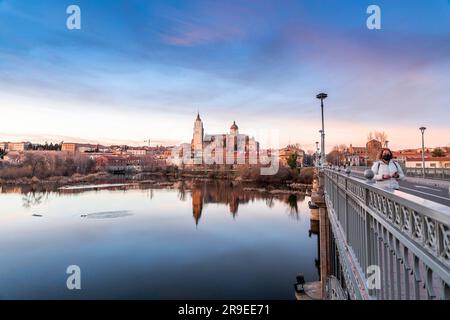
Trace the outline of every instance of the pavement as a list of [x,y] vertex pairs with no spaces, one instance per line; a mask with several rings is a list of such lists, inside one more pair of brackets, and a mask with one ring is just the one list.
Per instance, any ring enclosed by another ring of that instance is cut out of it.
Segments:
[[[415,178],[409,177],[405,177],[405,180],[399,181],[400,191],[407,193],[432,201],[445,205],[450,207],[450,181],[445,181],[430,179]],[[364,179],[363,171],[355,170],[351,172],[351,175],[357,178]]]

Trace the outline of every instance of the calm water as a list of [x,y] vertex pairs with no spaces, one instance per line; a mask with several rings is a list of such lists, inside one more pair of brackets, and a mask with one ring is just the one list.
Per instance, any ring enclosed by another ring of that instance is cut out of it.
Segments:
[[[102,190],[82,189],[40,193],[3,189],[0,195],[0,299],[76,299],[80,298],[147,299],[294,299],[293,285],[297,272],[303,272],[308,282],[318,279],[316,226],[312,224],[306,198],[285,195],[277,197],[230,187],[222,183],[202,184],[174,189],[140,189],[136,187],[119,186]],[[81,269],[81,290],[68,290],[66,268],[70,265],[78,265]]]

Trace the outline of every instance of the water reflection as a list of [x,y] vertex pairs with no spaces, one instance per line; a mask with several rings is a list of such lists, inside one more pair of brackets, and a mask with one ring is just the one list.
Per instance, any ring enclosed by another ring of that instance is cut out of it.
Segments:
[[[310,221],[310,228],[308,232],[309,239],[313,237],[313,235],[316,237],[317,241],[317,256],[314,260],[314,263],[317,270],[318,277],[320,280],[320,246],[319,219],[315,217],[312,214]],[[318,209],[314,209],[312,210],[316,210]]]
[[221,203],[227,205],[229,209],[229,213],[235,218],[237,214],[240,202],[245,203],[255,198],[248,195],[239,197],[239,194],[243,195],[236,190],[238,189],[227,188],[218,184],[214,184],[207,186],[206,182],[205,184],[200,184],[194,185],[191,192],[193,216],[195,221],[195,224],[198,225],[201,217],[204,204],[215,203]]
[[[223,204],[227,205],[229,213],[230,213],[234,219],[237,215],[241,204],[245,204],[259,200],[265,200],[266,205],[271,209],[274,205],[274,200],[276,199],[286,204],[288,209],[289,216],[297,220],[300,219],[298,204],[299,201],[304,201],[306,195],[302,194],[288,194],[274,195],[268,192],[255,191],[243,190],[244,188],[240,186],[234,186],[229,184],[219,183],[198,183],[191,186],[192,210],[195,223],[197,226],[201,218],[204,205],[212,203]],[[179,189],[179,199],[184,201],[186,196],[186,191],[184,187]]]
[[44,199],[46,199],[48,195],[48,193],[36,192],[29,192],[25,194],[22,197],[23,206],[26,208],[30,208],[31,207],[40,205]]
[[[288,213],[290,217],[296,220],[300,219],[298,202],[303,202],[306,194],[302,193],[291,194],[287,193],[274,193],[257,189],[253,189],[240,185],[233,185],[233,183],[220,181],[179,181],[174,183],[170,187],[178,190],[178,199],[186,202],[188,193],[191,195],[192,205],[192,213],[196,226],[200,222],[204,206],[210,204],[225,204],[232,217],[236,218],[240,205],[259,200],[265,201],[268,208],[272,208],[275,204],[275,200],[280,201],[286,204]],[[150,186],[135,184],[114,184],[108,185],[103,184],[97,189],[90,184],[86,189],[81,186],[63,188],[52,186],[40,186],[37,190],[35,186],[26,185],[22,186],[4,186],[0,188],[0,193],[18,193],[22,194],[22,203],[24,208],[30,208],[38,206],[49,197],[50,194],[57,196],[72,195],[80,194],[86,192],[101,192],[102,190],[115,191],[121,191],[125,192],[136,189],[145,190],[148,198],[152,200],[154,196],[155,186]]]
[[[0,297],[20,299],[24,298],[47,299],[97,298],[176,299],[294,299],[292,285],[298,272],[303,272],[308,282],[318,280],[318,224],[310,219],[310,212],[303,194],[291,194],[278,190],[265,191],[247,186],[221,182],[185,181],[162,187],[140,185],[118,186],[96,190],[69,189],[59,190],[50,187],[38,190],[25,186],[1,187],[0,203]],[[85,273],[82,292],[75,296],[73,292],[66,290],[65,270],[69,264],[78,264]],[[23,274],[27,274],[27,283],[20,285]],[[42,218],[32,218],[32,214],[42,214]]]

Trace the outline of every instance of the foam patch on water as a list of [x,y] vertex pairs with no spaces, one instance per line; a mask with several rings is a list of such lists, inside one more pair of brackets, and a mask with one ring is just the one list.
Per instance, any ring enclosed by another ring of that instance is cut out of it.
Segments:
[[97,189],[113,187],[117,187],[133,185],[134,184],[128,183],[118,183],[116,184],[102,184],[86,185],[74,186],[70,186],[60,187],[59,190],[74,190],[93,189]]
[[83,214],[82,213],[81,217],[91,219],[103,219],[120,218],[128,216],[131,216],[132,214],[130,211],[126,210],[121,210],[117,211],[111,211],[99,212]]

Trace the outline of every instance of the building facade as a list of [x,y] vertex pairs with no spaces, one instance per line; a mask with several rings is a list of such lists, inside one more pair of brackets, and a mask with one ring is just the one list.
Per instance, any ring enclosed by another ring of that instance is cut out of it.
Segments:
[[[424,159],[425,164],[425,168],[435,168],[437,169],[446,168],[450,169],[450,156],[446,156],[442,157],[428,157]],[[420,157],[408,157],[405,161],[405,167],[408,168],[422,168],[423,166],[422,158]]]
[[202,161],[204,144],[204,132],[203,123],[200,117],[199,112],[195,121],[194,123],[193,136],[193,137],[191,145],[192,150],[194,159],[197,163]]
[[366,143],[367,155],[366,164],[367,166],[371,166],[374,162],[378,160],[378,156],[382,148],[382,143],[376,139],[372,139]]
[[283,166],[288,166],[288,160],[292,154],[297,154],[297,159],[296,161],[297,167],[302,167],[304,162],[305,152],[297,145],[288,145],[287,147],[280,149],[278,155],[280,164]]
[[129,154],[135,156],[145,156],[149,153],[148,152],[146,149],[142,148],[132,148],[127,150],[127,154]]
[[21,142],[9,142],[7,145],[7,151],[11,152],[12,151],[22,152],[26,150],[30,144],[31,143]]
[[191,147],[193,164],[255,164],[258,162],[259,144],[254,138],[247,135],[239,133],[239,128],[234,120],[230,128],[229,134],[205,134],[203,123],[198,113],[194,124],[193,137],[191,143]]
[[75,143],[62,143],[61,147],[61,151],[71,153],[73,154],[77,152],[77,144]]

